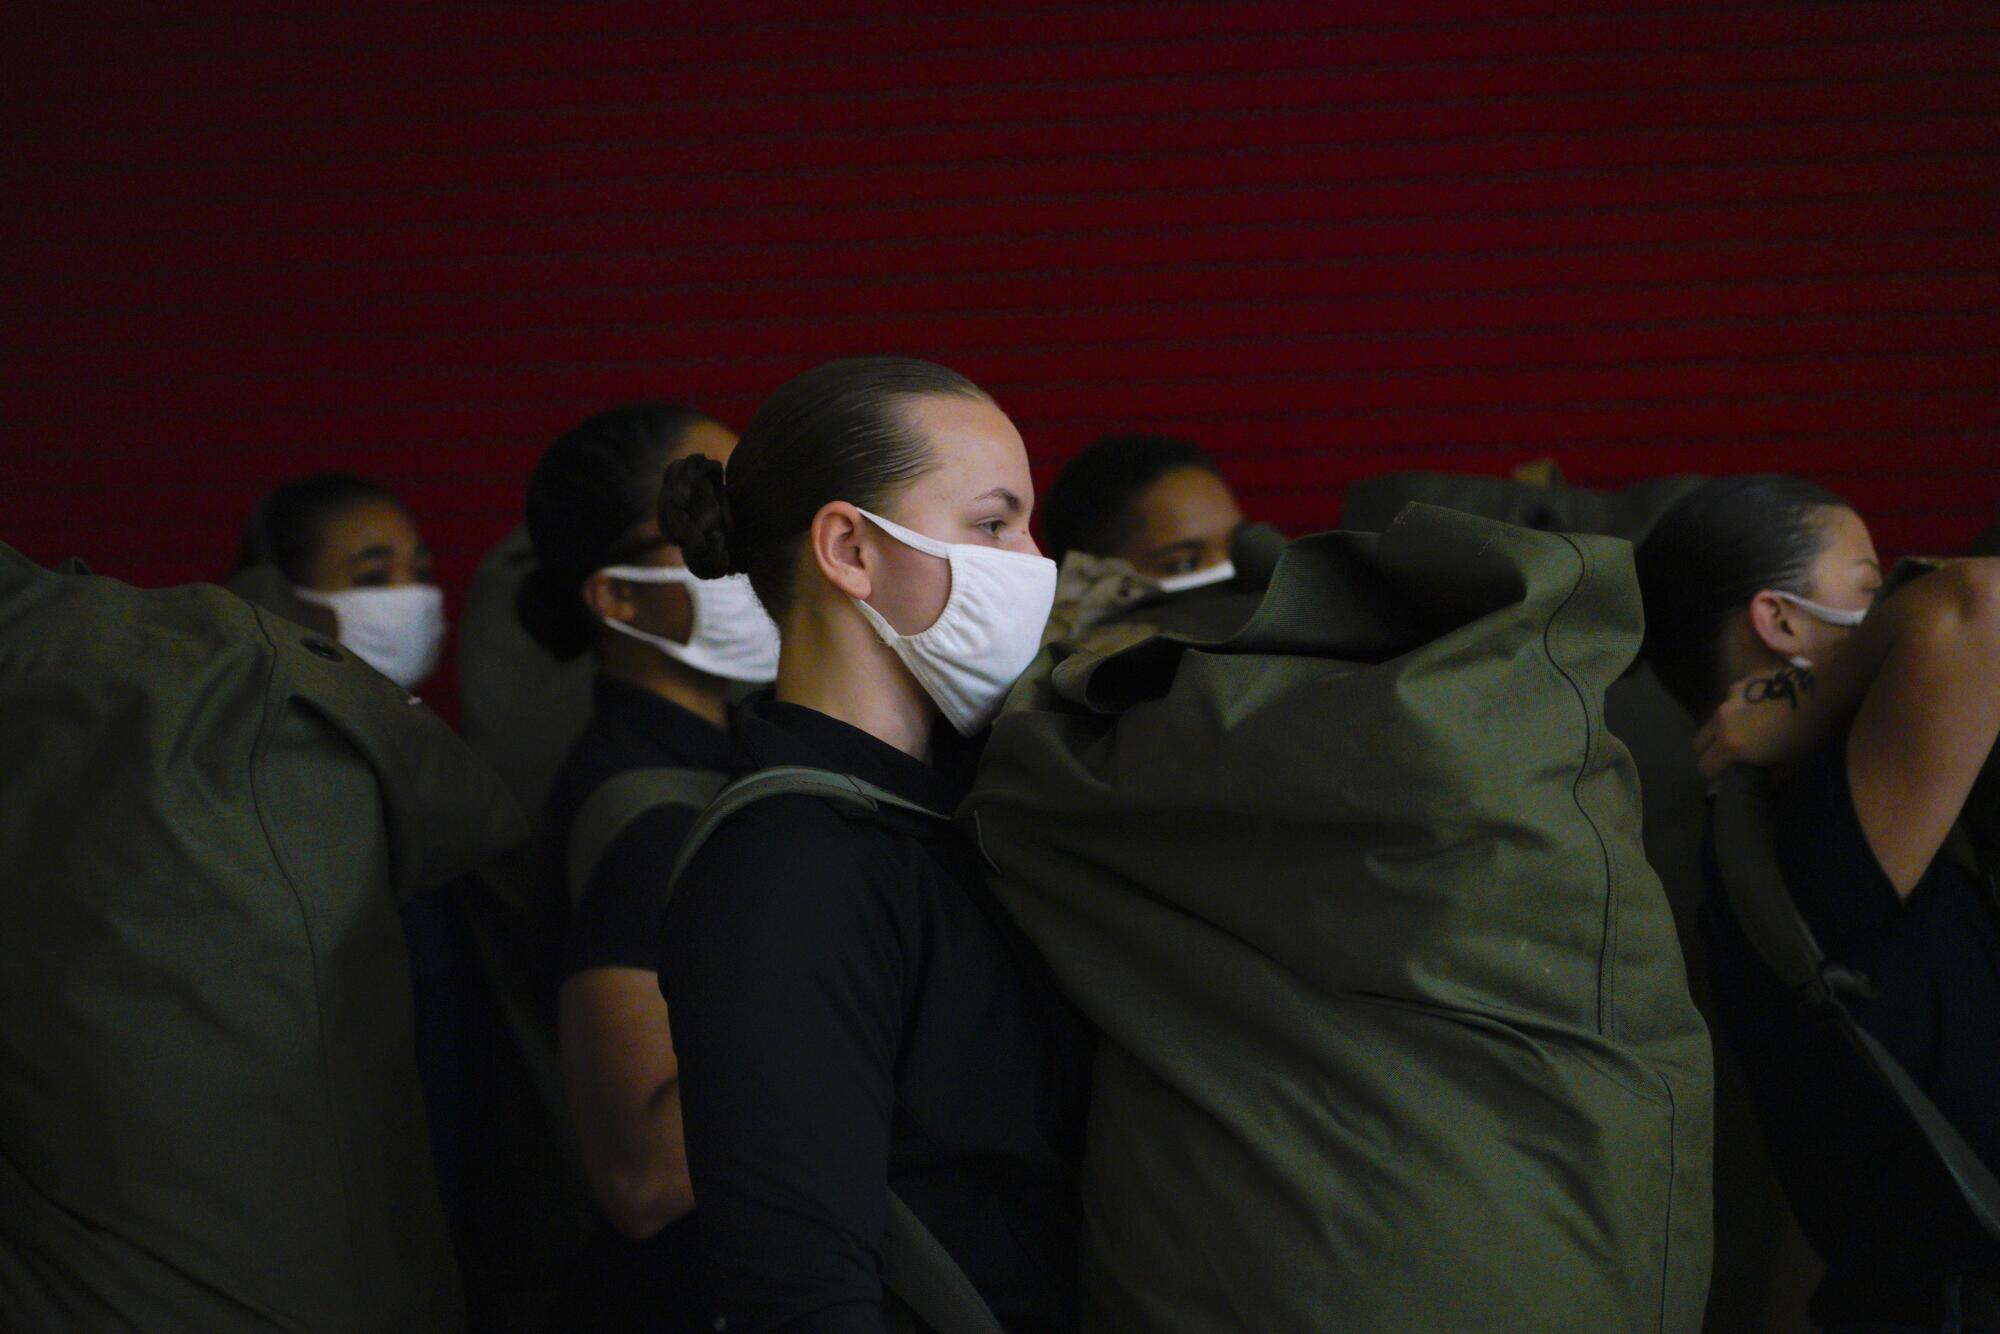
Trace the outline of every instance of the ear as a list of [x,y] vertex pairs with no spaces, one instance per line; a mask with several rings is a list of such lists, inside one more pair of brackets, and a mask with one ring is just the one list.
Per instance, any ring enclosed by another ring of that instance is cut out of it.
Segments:
[[823,506],[815,516],[808,534],[810,554],[822,577],[834,587],[851,598],[866,600],[873,592],[872,572],[873,556],[866,538],[866,522],[854,504],[835,500]]
[[610,619],[629,622],[637,615],[638,608],[625,583],[602,571],[598,571],[585,580],[579,591],[579,596],[592,617],[597,620]]
[[1789,658],[1804,651],[1806,646],[1798,631],[1799,612],[1770,590],[1763,590],[1754,595],[1747,609],[1752,631],[1765,647],[1782,658]]

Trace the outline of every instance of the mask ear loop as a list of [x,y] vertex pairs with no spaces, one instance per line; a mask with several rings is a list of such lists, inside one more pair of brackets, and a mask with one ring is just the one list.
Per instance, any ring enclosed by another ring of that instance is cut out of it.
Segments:
[[615,544],[608,550],[597,568],[604,571],[619,566],[630,566],[633,561],[654,551],[663,546],[672,545],[671,540],[661,535],[646,536],[642,535]]
[[900,640],[918,639],[944,620],[958,594],[959,578],[951,544],[908,529],[856,505],[856,510],[879,530],[905,546],[945,562],[947,567],[948,590],[944,606],[931,626],[909,635],[896,630],[881,613],[864,599],[852,599],[883,642],[892,647]]
[[953,544],[906,528],[856,505],[856,510],[879,529],[903,544],[925,554],[948,560]]
[[[1867,615],[1866,609],[1846,609],[1834,608],[1783,590],[1772,590],[1776,597],[1826,624],[1850,629],[1860,625]],[[1804,655],[1795,654],[1788,657],[1788,662],[1796,669],[1811,670],[1813,661]]]
[[[598,618],[613,630],[653,643],[677,643],[684,647],[695,643],[700,632],[702,598],[698,587],[702,580],[683,566],[654,567],[615,564],[602,567],[597,571],[615,580],[655,586],[677,585],[687,589],[689,605],[689,631],[685,641],[674,641],[662,636],[653,636],[632,626],[604,617]],[[647,548],[667,544],[663,538]]]
[[1865,609],[1844,609],[1831,607],[1804,597],[1781,590],[1771,590],[1775,596],[1825,623],[1844,628],[1852,628],[1862,623],[1868,613]]

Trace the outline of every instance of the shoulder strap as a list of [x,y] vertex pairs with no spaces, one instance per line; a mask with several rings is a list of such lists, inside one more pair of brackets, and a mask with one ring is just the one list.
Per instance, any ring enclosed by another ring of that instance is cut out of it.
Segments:
[[[887,1196],[887,1224],[881,1250],[885,1284],[937,1334],[1005,1334],[1002,1328],[960,1265],[892,1189]],[[785,795],[810,795],[869,812],[888,807],[950,824],[951,817],[850,775],[804,766],[780,766],[753,773],[720,789],[684,840],[667,885],[669,899],[688,865],[715,830],[733,814],[758,801]]]
[[586,800],[570,828],[566,866],[566,877],[572,909],[578,904],[601,859],[618,837],[639,817],[661,806],[679,806],[699,810],[708,806],[725,784],[724,774],[689,768],[654,767],[620,773],[599,785]]
[[732,815],[757,801],[784,795],[806,795],[819,797],[853,808],[874,812],[887,806],[949,824],[952,817],[849,775],[807,766],[777,766],[755,772],[723,787],[707,806],[684,841],[669,878],[669,898],[687,866],[716,829]]
[[890,1190],[882,1257],[885,1284],[937,1334],[1004,1334],[1004,1330],[960,1266],[901,1198]]
[[1830,1014],[1841,1032],[1892,1090],[1938,1156],[1980,1225],[2000,1240],[2000,1181],[1887,1049],[1855,1021],[1842,996],[1873,994],[1872,984],[1859,973],[1827,960],[1787,890],[1776,856],[1768,778],[1759,770],[1735,765],[1721,779],[1713,808],[1715,847],[1725,894],[1753,948],[1782,984],[1802,995],[1807,1003]]

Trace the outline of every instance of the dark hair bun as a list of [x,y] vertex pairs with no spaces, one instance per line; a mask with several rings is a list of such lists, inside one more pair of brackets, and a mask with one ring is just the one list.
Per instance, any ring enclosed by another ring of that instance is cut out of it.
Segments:
[[562,581],[539,566],[529,570],[516,590],[515,607],[519,623],[528,635],[559,661],[573,660],[592,645],[595,630],[574,587],[565,587]]
[[734,529],[722,465],[704,455],[694,454],[672,461],[662,476],[657,524],[664,538],[680,547],[687,568],[700,578],[718,578],[736,572],[741,563],[730,550]]

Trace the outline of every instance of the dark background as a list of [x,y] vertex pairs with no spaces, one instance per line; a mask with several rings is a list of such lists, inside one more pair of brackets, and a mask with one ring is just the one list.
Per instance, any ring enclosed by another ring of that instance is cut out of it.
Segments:
[[740,428],[764,391],[831,355],[900,350],[951,363],[993,391],[1023,429],[1041,474],[1102,430],[1184,433],[1213,449],[1254,513],[1296,530],[1332,524],[1345,481],[1391,467],[1499,472],[1546,454],[1576,482],[1608,486],[1671,471],[1793,470],[1857,501],[1889,552],[1962,545],[2000,511],[2000,4],[1577,5],[1527,3],[916,5],[793,3],[421,6],[227,1],[192,6],[10,4],[0,18],[0,240],[7,262],[0,302],[0,538],[44,561],[81,553],[100,571],[151,585],[221,576],[248,508],[274,480],[338,466],[390,481],[417,511],[454,599],[483,550],[515,521],[523,477],[542,446],[582,415],[636,396],[688,400]]

